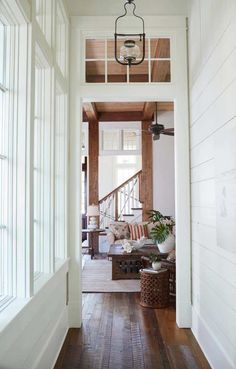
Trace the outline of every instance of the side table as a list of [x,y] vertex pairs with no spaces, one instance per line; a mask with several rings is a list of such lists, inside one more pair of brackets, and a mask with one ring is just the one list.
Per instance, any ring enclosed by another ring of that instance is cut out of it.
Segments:
[[98,237],[97,239],[96,235],[99,235],[99,233],[106,231],[103,229],[82,229],[82,233],[87,233],[88,235],[88,249],[90,250],[91,254],[91,259],[93,258],[95,253],[98,253],[99,246],[98,245]]
[[144,270],[140,270],[141,278],[141,286],[140,305],[144,307],[157,308],[163,308],[169,306],[169,271],[166,269],[161,269],[160,271],[154,272],[149,272]]

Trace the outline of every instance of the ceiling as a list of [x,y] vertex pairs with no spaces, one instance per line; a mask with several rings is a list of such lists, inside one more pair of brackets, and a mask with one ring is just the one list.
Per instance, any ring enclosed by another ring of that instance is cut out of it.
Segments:
[[[83,121],[92,121],[97,120],[101,122],[132,121],[140,121],[144,120],[151,121],[154,117],[154,113],[156,109],[156,102],[103,102],[95,103],[87,102],[83,104]],[[157,112],[172,111],[174,110],[174,106],[173,102],[157,102]]]
[[[69,12],[72,15],[107,16],[118,16],[122,12],[123,8],[124,1],[112,0],[65,0],[68,6]],[[144,0],[137,0],[135,1],[137,8],[137,13],[143,15],[187,15],[187,0]]]

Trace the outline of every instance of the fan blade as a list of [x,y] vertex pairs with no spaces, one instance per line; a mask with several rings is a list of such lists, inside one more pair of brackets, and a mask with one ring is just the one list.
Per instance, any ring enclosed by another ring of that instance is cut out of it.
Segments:
[[160,133],[164,135],[174,136],[174,132],[168,132],[164,131]]
[[165,129],[164,130],[164,131],[169,132],[173,132],[174,134],[174,128],[167,128]]

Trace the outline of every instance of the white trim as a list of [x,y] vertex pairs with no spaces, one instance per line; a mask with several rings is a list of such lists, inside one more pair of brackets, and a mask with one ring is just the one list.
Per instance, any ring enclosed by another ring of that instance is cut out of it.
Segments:
[[[190,251],[191,247],[190,234],[190,184],[189,161],[189,138],[187,68],[186,30],[185,17],[146,17],[150,28],[147,33],[156,35],[162,32],[166,35],[171,34],[173,46],[171,52],[174,78],[171,83],[121,85],[109,84],[109,88],[105,85],[96,85],[86,86],[82,84],[78,86],[78,78],[84,72],[83,58],[82,41],[81,34],[89,33],[98,35],[100,30],[107,33],[113,31],[114,25],[114,17],[72,17],[71,48],[71,83],[70,87],[71,103],[70,107],[71,117],[71,142],[70,149],[71,161],[70,180],[71,184],[70,193],[70,211],[71,215],[70,234],[70,246],[74,263],[81,263],[81,252],[78,253],[81,237],[81,230],[80,226],[75,227],[80,211],[80,176],[77,169],[80,161],[80,136],[82,117],[82,101],[102,102],[107,101],[175,101],[175,125],[176,129],[175,142],[175,151],[176,200],[176,214],[177,260],[177,324],[181,327],[191,327],[191,275],[190,262],[191,258]],[[71,310],[71,322],[79,326],[81,322],[81,271],[74,270],[70,277],[74,296],[73,306],[80,307],[80,316],[76,315],[74,309]],[[80,43],[81,48],[77,48]]]

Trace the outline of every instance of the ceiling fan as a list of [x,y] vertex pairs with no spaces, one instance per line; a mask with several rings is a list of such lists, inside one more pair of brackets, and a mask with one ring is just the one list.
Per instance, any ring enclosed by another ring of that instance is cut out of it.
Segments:
[[153,140],[159,140],[160,138],[160,134],[168,135],[170,136],[174,136],[174,128],[165,128],[164,125],[158,123],[157,120],[157,101],[156,103],[156,108],[155,121],[156,122],[151,124],[146,132],[150,132],[153,136]]

